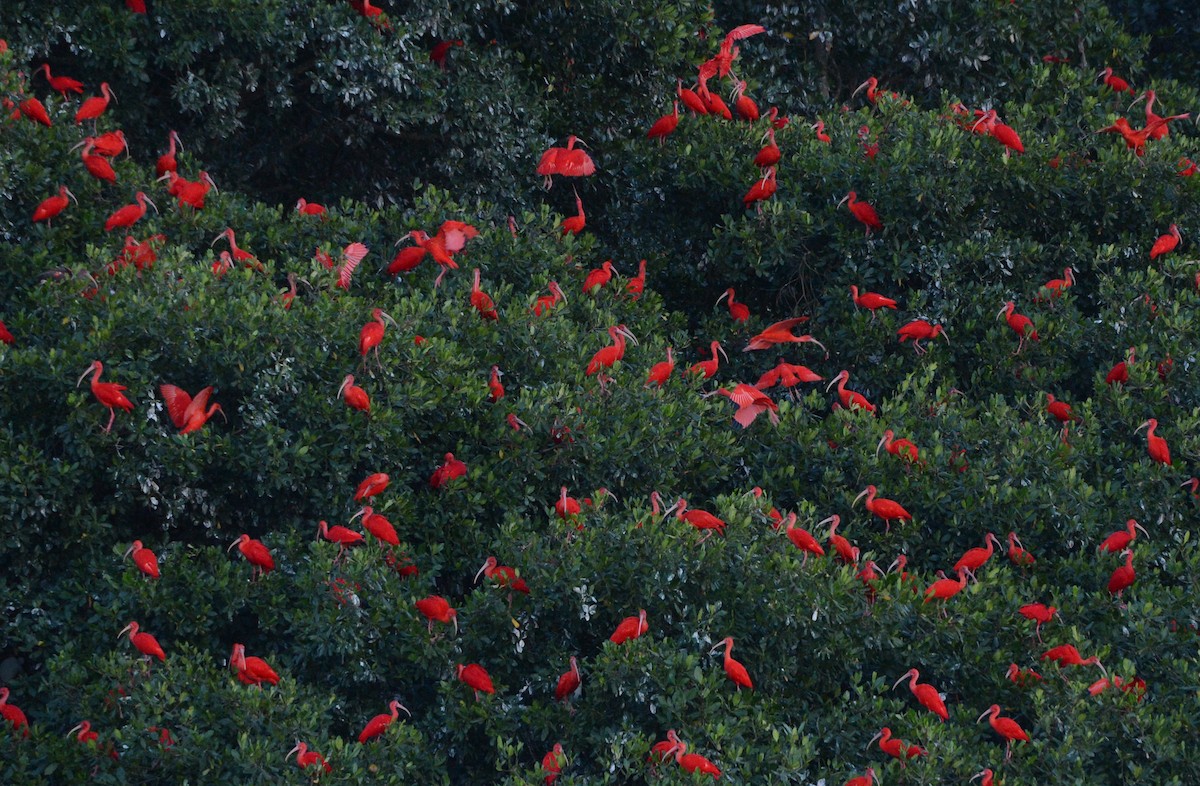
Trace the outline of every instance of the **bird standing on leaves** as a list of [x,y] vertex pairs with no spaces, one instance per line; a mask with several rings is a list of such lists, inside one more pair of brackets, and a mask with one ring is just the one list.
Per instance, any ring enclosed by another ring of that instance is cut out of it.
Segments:
[[119,384],[108,382],[100,382],[99,379],[103,371],[103,364],[98,360],[93,362],[77,381],[77,388],[88,374],[93,374],[90,384],[93,395],[110,413],[110,418],[103,431],[109,434],[115,419],[115,409],[119,408],[127,412],[133,411],[133,405],[122,392],[128,388]]
[[144,547],[142,541],[136,539],[124,554],[129,557],[132,553],[132,559],[137,568],[144,574],[152,578],[160,578],[160,572],[157,557],[153,551]]

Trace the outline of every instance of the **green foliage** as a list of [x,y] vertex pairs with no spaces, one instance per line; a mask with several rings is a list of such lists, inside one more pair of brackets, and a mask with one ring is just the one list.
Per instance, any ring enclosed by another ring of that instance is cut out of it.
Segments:
[[[873,766],[887,782],[962,783],[987,765],[1007,784],[1193,784],[1198,500],[1183,484],[1200,460],[1196,241],[1199,179],[1176,176],[1180,156],[1195,155],[1195,126],[1177,123],[1138,160],[1116,136],[1096,136],[1126,105],[1093,80],[1095,62],[1121,63],[1143,76],[1142,49],[1096,4],[946,4],[922,13],[836,4],[717,9],[718,23],[770,22],[771,34],[742,41],[737,67],[762,104],[781,107],[779,192],[759,210],[742,206],[766,125],[685,116],[661,146],[644,131],[724,34],[699,3],[389,8],[385,29],[343,4],[153,4],[146,18],[110,4],[6,4],[0,95],[43,98],[55,125],[0,119],[0,315],[16,340],[0,349],[0,512],[11,525],[0,545],[0,679],[33,723],[28,740],[0,727],[0,782],[280,783],[308,779],[285,754],[300,739],[331,761],[324,783],[543,783],[542,755],[561,742],[566,756],[559,784],[706,783],[646,754],[671,729],[735,783],[841,783]],[[69,149],[91,130],[71,123],[75,107],[26,75],[48,55],[56,72],[112,83],[120,97],[96,130],[124,127],[135,154],[116,160],[117,185],[95,181]],[[755,380],[781,356],[831,378],[842,368],[879,414],[836,408],[824,387],[771,388],[781,422],[738,427],[717,388]],[[574,131],[591,143],[599,172],[576,184],[588,210],[588,231],[564,236],[556,209],[573,202],[560,178],[547,196],[531,172],[542,149]],[[383,274],[396,240],[452,219],[478,227],[441,282],[431,260],[398,277]],[[199,212],[176,205],[155,180],[151,153],[170,126],[190,141],[180,172],[214,171],[223,187]],[[381,470],[391,485],[370,503],[400,534],[394,551],[372,539],[345,552],[315,535],[319,521],[356,528],[355,484]],[[1021,567],[999,552],[946,604],[924,602],[924,589],[988,534],[1016,533],[1037,562]],[[126,233],[101,228],[140,189],[159,204],[128,232],[139,240],[162,234],[153,265],[115,265]],[[172,425],[159,385],[212,391],[224,414],[190,435]],[[1134,543],[1136,582],[1117,600],[1105,588],[1120,559],[1095,547],[1132,517],[1149,531]],[[741,353],[751,336],[800,309],[831,356],[810,345]],[[957,100],[996,108],[1025,141],[1022,157],[954,120]],[[1039,660],[1051,645],[1069,643],[1147,690],[1088,692],[1097,670]],[[96,359],[134,404],[104,433],[109,413],[76,378]],[[912,666],[946,695],[951,721],[942,724],[893,682]],[[995,703],[1032,735],[1005,763],[999,738],[976,716]],[[584,370],[618,323],[637,336],[603,382]],[[235,642],[279,672],[279,685],[242,685],[228,659]],[[883,725],[930,752],[903,768],[867,742]],[[914,514],[887,529],[854,499],[870,483]],[[318,258],[356,241],[371,249],[345,289]],[[827,555],[805,558],[769,514],[775,506],[825,543]],[[736,691],[712,647],[731,635],[755,689]],[[682,497],[728,524],[709,538],[664,508]],[[276,568],[261,579],[230,544],[242,532],[264,541]],[[895,331],[919,316],[948,327],[920,356]],[[119,630],[134,619],[162,643],[168,659],[146,663]],[[852,189],[877,208],[886,229],[868,236],[839,200]],[[822,519],[835,513],[859,553],[854,567],[835,560]],[[29,221],[34,207],[64,184],[79,198],[48,225]],[[682,374],[714,341],[730,352],[713,382]],[[411,711],[366,745],[356,736],[395,697]],[[392,318],[378,352],[361,356],[357,336],[379,307]],[[867,105],[846,90],[873,73],[904,95]],[[457,628],[425,620],[413,603],[435,593],[457,609]],[[1175,465],[1153,463],[1137,425],[1154,416]],[[872,314],[851,302],[850,284],[896,297],[899,309]],[[996,311],[1011,299],[1040,334],[1023,346]],[[144,578],[124,552],[136,538],[158,553],[161,578]],[[477,700],[455,668],[475,662],[489,671],[496,691]],[[218,268],[227,226],[260,263]],[[529,594],[476,574],[489,555],[517,571]],[[920,446],[917,464],[875,449],[887,428]],[[581,291],[585,274],[611,256],[621,275],[593,296]],[[371,414],[351,410],[336,392],[347,373],[371,396]],[[730,284],[754,315],[741,325],[711,301]],[[1061,609],[1038,636],[1016,609],[1034,601]],[[466,463],[467,474],[436,490],[429,480],[448,452]],[[1170,112],[1197,105],[1193,87],[1155,83]],[[464,37],[443,73],[424,54],[432,41]],[[583,692],[559,703],[553,689],[575,656]],[[469,302],[474,268],[500,316],[488,321]],[[1184,245],[1153,264],[1147,250],[1175,222]],[[608,636],[645,609],[647,634],[617,645]],[[661,389],[643,383],[671,347],[678,370]],[[624,288],[640,257],[648,260],[647,290],[635,300]],[[93,748],[63,734],[85,717],[101,736]],[[289,208],[298,191],[327,203],[325,218]],[[1077,283],[1057,298],[1041,286],[1070,265]],[[1082,419],[1064,427],[1047,412],[1050,393]],[[1010,662],[1046,677],[1022,686],[1004,677]],[[1077,54],[1092,66],[1040,63],[1043,51]],[[563,486],[583,507],[571,520],[555,512]],[[1103,379],[1135,347],[1127,384]],[[533,314],[554,280],[568,301]],[[491,367],[503,369],[504,398],[488,399]],[[821,117],[832,140],[824,145],[807,125]],[[868,587],[859,574],[871,560],[882,574]],[[908,573],[882,571],[904,554]]]

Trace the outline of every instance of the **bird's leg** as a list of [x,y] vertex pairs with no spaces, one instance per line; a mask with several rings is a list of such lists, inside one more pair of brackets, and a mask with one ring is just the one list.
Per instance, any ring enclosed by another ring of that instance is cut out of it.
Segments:
[[115,420],[115,408],[109,408],[110,414],[110,418],[107,425],[103,430],[106,434],[110,432]]

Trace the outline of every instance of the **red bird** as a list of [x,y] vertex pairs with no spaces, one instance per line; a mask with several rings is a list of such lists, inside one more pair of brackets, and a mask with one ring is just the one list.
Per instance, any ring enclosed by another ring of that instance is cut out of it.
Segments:
[[571,656],[569,660],[569,670],[560,675],[557,681],[555,689],[555,697],[556,701],[564,701],[576,693],[581,688],[581,679],[576,656]]
[[777,190],[776,167],[770,167],[765,170],[763,177],[753,184],[743,197],[744,207],[748,209],[750,205],[767,200],[775,194]]
[[116,228],[128,228],[145,216],[147,202],[157,209],[156,205],[142,191],[138,191],[135,196],[136,204],[131,204],[120,208],[112,213],[105,222],[105,231],[111,231]]
[[638,638],[649,630],[645,612],[642,608],[636,617],[631,616],[623,619],[608,639],[613,643],[619,645],[629,640]]
[[701,755],[693,753],[686,753],[687,744],[681,741],[676,740],[674,746],[668,750],[667,755],[673,755],[676,761],[689,775],[698,771],[704,774],[710,775],[716,780],[720,779],[721,771],[710,761]]
[[864,775],[852,778],[845,783],[844,786],[872,786],[873,783],[878,783],[878,777],[872,767],[867,769]]
[[555,511],[557,516],[561,519],[565,519],[579,515],[581,511],[580,503],[575,499],[567,495],[567,486],[562,486],[560,490],[560,498],[555,504]]
[[306,743],[301,742],[297,742],[294,748],[285,756],[285,761],[291,757],[293,753],[297,754],[296,762],[298,767],[303,770],[311,766],[315,765],[322,769],[327,773],[331,772],[332,768],[321,754],[315,751],[309,751]]
[[727,306],[731,317],[735,322],[743,323],[749,320],[750,314],[749,308],[744,304],[735,301],[735,290],[732,288],[728,288],[723,295],[719,297],[716,303],[720,303],[723,299],[728,298]]
[[15,705],[7,703],[10,693],[9,688],[5,687],[0,687],[0,717],[10,723],[15,731],[19,731],[23,730],[23,737],[28,737],[30,733],[27,717],[23,711]]
[[386,490],[390,481],[390,477],[384,473],[374,473],[369,475],[359,484],[354,495],[354,501],[359,502],[375,496]]
[[52,122],[44,105],[36,97],[30,97],[20,103],[19,108],[21,113],[33,122],[39,123],[47,127],[52,127]]
[[1039,603],[1022,605],[1018,610],[1019,614],[1029,620],[1035,621],[1035,633],[1041,642],[1040,627],[1051,620],[1058,612],[1058,608]]
[[1031,565],[1036,561],[1033,555],[1024,549],[1019,538],[1015,532],[1010,532],[1007,537],[1008,547],[1008,555],[1011,562],[1016,565],[1024,567]]
[[130,622],[118,635],[118,639],[127,632],[134,647],[145,656],[147,660],[152,657],[156,657],[165,664],[165,653],[157,641],[151,634],[139,631],[139,626],[137,622]]
[[1081,655],[1075,646],[1069,644],[1065,644],[1050,648],[1041,656],[1039,660],[1050,660],[1058,663],[1060,667],[1072,666],[1095,665],[1101,669],[1102,673],[1106,674],[1106,670],[1099,660],[1097,656],[1091,656],[1085,659]]
[[752,123],[758,121],[761,115],[757,104],[749,97],[744,94],[747,87],[746,81],[742,80],[737,82],[734,88],[733,96],[735,104],[735,109],[739,118]]
[[674,373],[675,365],[672,354],[672,348],[667,346],[667,359],[658,363],[651,367],[645,385],[647,387],[654,385],[661,387]]
[[836,385],[841,407],[848,410],[864,410],[875,416],[877,408],[863,396],[857,392],[846,389],[846,384],[849,379],[849,370],[841,370],[828,384],[826,390]]
[[1064,269],[1064,278],[1060,279],[1051,279],[1042,287],[1049,292],[1052,299],[1059,297],[1074,285],[1075,282],[1073,268],[1068,267]]
[[158,157],[156,164],[156,177],[161,178],[169,172],[177,172],[178,164],[176,159],[177,145],[179,150],[183,149],[182,143],[176,131],[170,130],[168,136],[168,140],[169,146],[167,152]]
[[455,458],[453,453],[445,453],[443,464],[436,468],[430,477],[429,484],[434,489],[444,488],[450,481],[466,475],[468,471],[467,464]]
[[78,202],[73,193],[65,186],[60,186],[58,195],[50,197],[42,201],[35,210],[32,216],[32,222],[49,221],[59,215],[69,204],[69,198]]
[[376,360],[378,363],[378,348],[384,337],[387,321],[396,326],[395,321],[385,312],[379,308],[373,308],[372,313],[372,320],[364,324],[360,330],[359,343],[359,350],[364,362],[368,353],[374,350]]
[[1131,549],[1127,549],[1121,553],[1125,558],[1125,563],[1117,568],[1112,574],[1108,583],[1107,588],[1110,594],[1114,594],[1119,598],[1125,589],[1129,588],[1135,581],[1136,575],[1132,566],[1134,555]]
[[263,682],[277,686],[280,679],[278,674],[262,659],[254,656],[246,657],[244,644],[234,643],[230,659],[230,668],[237,673],[238,680],[244,684],[261,686]]
[[723,647],[725,648],[723,667],[728,678],[736,684],[739,690],[743,687],[753,690],[753,683],[746,669],[742,664],[731,657],[731,653],[735,640],[731,636],[725,638],[710,650],[709,654],[713,654]]
[[771,168],[778,164],[781,159],[781,152],[776,143],[773,128],[768,128],[767,135],[769,141],[758,152],[755,156],[754,161],[755,165],[764,170]]
[[94,138],[94,149],[97,154],[107,157],[114,157],[118,155],[122,152],[128,153],[128,143],[122,130],[117,130],[112,132],[107,132],[99,136]]
[[247,534],[243,533],[227,548],[227,552],[236,545],[245,559],[252,565],[252,580],[256,573],[264,576],[276,567],[272,556],[266,546],[260,541],[252,538]]
[[928,754],[926,750],[914,745],[908,745],[898,738],[893,738],[889,727],[884,727],[869,741],[868,746],[877,739],[879,740],[879,748],[884,752],[900,761],[903,767],[905,760]]
[[551,786],[557,778],[561,771],[562,766],[565,759],[564,749],[560,743],[555,743],[550,751],[545,754],[542,760],[542,768],[548,773],[544,778],[544,786]]
[[83,83],[71,77],[61,76],[55,77],[51,75],[50,67],[47,62],[34,71],[34,74],[39,73],[44,71],[47,80],[53,90],[60,93],[65,100],[68,97],[66,93],[71,92],[82,94],[83,90]]
[[1169,253],[1175,250],[1181,241],[1181,234],[1176,224],[1171,224],[1167,233],[1158,237],[1151,248],[1150,257],[1152,261],[1158,257]]
[[1016,663],[1011,663],[1005,675],[1010,681],[1019,686],[1024,687],[1028,683],[1032,681],[1042,681],[1044,678],[1032,668],[1024,670],[1020,669]]
[[1124,551],[1136,538],[1136,534],[1139,530],[1148,537],[1146,530],[1135,519],[1128,519],[1125,530],[1120,530],[1109,535],[1098,547],[1098,551],[1106,551],[1112,553],[1118,553]]
[[506,392],[504,387],[500,380],[503,373],[496,364],[491,367],[490,377],[488,382],[489,392],[488,401],[494,403],[504,398]]
[[637,340],[623,324],[610,327],[607,332],[614,343],[597,351],[592,357],[586,369],[586,374],[590,376],[599,373],[604,369],[610,369],[619,361],[623,359],[626,348],[626,339],[632,340],[636,344]]
[[1006,739],[1006,762],[1011,758],[1011,745],[1013,741],[1029,741],[1030,737],[1020,726],[1017,722],[1009,718],[999,717],[1001,709],[999,705],[994,704],[978,717],[977,722],[981,721],[984,717],[990,715],[989,722],[995,732]]
[[796,548],[803,552],[802,565],[806,564],[809,553],[819,556],[824,556],[824,550],[814,536],[805,529],[796,527],[795,523],[798,518],[794,512],[790,512],[786,519],[786,535]]
[[725,357],[728,362],[728,357],[718,341],[712,341],[710,345],[710,350],[712,357],[710,360],[698,362],[689,367],[687,374],[701,374],[703,379],[711,379],[717,372],[719,365],[718,352]]
[[144,547],[140,540],[135,540],[127,550],[124,556],[128,556],[132,554],[132,559],[137,568],[144,574],[152,578],[160,578],[160,572],[157,557],[153,551]]
[[99,379],[103,371],[103,364],[98,360],[93,362],[78,379],[76,387],[90,374],[94,372],[90,384],[93,395],[110,413],[110,419],[104,429],[104,433],[109,433],[115,419],[115,409],[119,408],[127,412],[133,411],[133,405],[126,397],[123,392],[127,389],[125,386],[109,382],[101,383]]
[[393,700],[389,704],[390,715],[386,713],[380,714],[372,718],[361,731],[358,739],[360,744],[364,744],[369,740],[384,733],[391,724],[398,719],[399,710],[403,710],[411,717],[410,711],[397,700]]
[[470,303],[479,313],[483,319],[494,321],[498,320],[498,316],[493,299],[481,289],[481,272],[479,268],[473,269],[473,284],[470,296]]
[[384,516],[374,512],[373,507],[365,506],[352,517],[351,521],[361,516],[363,521],[363,528],[370,534],[378,540],[394,547],[399,546],[399,539],[394,527]]
[[1008,326],[1020,337],[1018,347],[1013,354],[1018,354],[1023,347],[1026,338],[1036,341],[1040,338],[1030,319],[1026,316],[1015,312],[1015,301],[1007,301],[1002,309],[998,312],[997,317],[1004,313]]
[[935,599],[945,601],[952,597],[966,587],[969,572],[964,569],[958,571],[959,580],[943,579],[936,581],[927,588],[924,594],[924,602],[927,603]]
[[725,521],[712,514],[702,510],[688,508],[687,500],[681,497],[676,503],[665,511],[664,519],[674,512],[678,520],[687,522],[696,529],[705,533],[697,542],[697,546],[708,539],[714,532],[723,536],[726,525]]
[[940,335],[949,343],[949,340],[942,325],[934,325],[925,320],[914,320],[901,327],[897,332],[901,344],[910,339],[913,341],[913,348],[918,355],[926,353],[927,349],[921,346],[920,342],[933,339]]
[[0,322],[0,342],[9,345],[15,345],[15,338],[1,319]]
[[739,383],[732,389],[720,388],[712,392],[703,394],[704,399],[713,395],[724,396],[734,403],[738,408],[734,415],[734,420],[743,428],[749,428],[759,415],[766,412],[773,426],[779,424],[778,406],[771,398],[757,388],[743,383]]
[[219,404],[208,405],[213,389],[212,385],[199,390],[194,399],[181,388],[168,384],[160,385],[160,391],[166,403],[169,417],[181,434],[192,433],[202,428],[215,413],[219,411],[224,414]]
[[971,548],[954,564],[953,571],[957,573],[964,568],[974,574],[990,559],[994,552],[993,545],[997,548],[1003,548],[995,535],[989,532],[985,538],[985,548]]
[[559,285],[554,281],[550,281],[547,286],[550,294],[538,297],[536,302],[531,310],[534,314],[539,317],[548,312],[560,302],[565,302],[566,298]]
[[674,132],[678,124],[679,120],[678,99],[673,104],[673,113],[661,117],[655,121],[647,133],[647,138],[656,139],[662,144],[667,136]]
[[354,384],[355,379],[354,375],[347,374],[337,392],[337,397],[344,397],[347,405],[353,409],[370,414],[370,402],[368,394],[360,387]]
[[787,364],[781,357],[776,367],[764,373],[755,384],[756,388],[765,390],[776,385],[781,385],[786,388],[790,388],[802,383],[809,383],[823,381],[823,378],[805,366],[796,364]]
[[1135,361],[1136,351],[1136,347],[1129,347],[1127,351],[1127,359],[1118,363],[1111,368],[1105,378],[1105,382],[1110,385],[1127,383],[1129,379],[1129,368]]
[[852,298],[856,308],[861,307],[869,309],[874,317],[877,310],[881,308],[887,308],[895,310],[897,306],[897,301],[873,292],[865,292],[860,295],[857,285],[851,285],[850,290],[852,294]]
[[77,125],[86,120],[94,120],[102,115],[106,110],[110,101],[115,97],[106,81],[99,86],[103,97],[90,97],[83,102],[75,116],[75,121]]
[[90,154],[94,147],[94,139],[88,136],[79,146],[84,147],[81,151],[81,160],[88,171],[96,178],[109,183],[116,183],[116,174],[108,160],[101,156]]
[[919,671],[913,667],[894,683],[893,690],[906,679],[910,679],[909,688],[920,704],[937,716],[944,722],[949,719],[949,713],[940,694],[931,684],[918,684]]
[[742,351],[750,351],[767,349],[776,344],[783,343],[814,343],[822,348],[828,358],[828,350],[818,341],[810,335],[795,336],[792,331],[799,325],[808,321],[809,317],[801,316],[774,323],[758,334],[753,337]]
[[433,623],[436,621],[445,624],[453,624],[456,636],[458,631],[457,624],[457,610],[451,607],[447,599],[434,595],[418,600],[413,603],[417,609],[428,621],[428,630],[432,634]]
[[586,215],[584,211],[581,199],[576,190],[575,195],[575,201],[577,212],[575,216],[564,218],[561,223],[561,231],[563,235],[570,234],[578,235],[586,226]]
[[481,575],[489,579],[494,579],[497,586],[507,588],[512,591],[530,594],[530,589],[524,579],[518,576],[516,570],[509,566],[499,565],[497,559],[490,555],[475,576],[475,581],[478,582]]
[[536,170],[538,175],[543,175],[545,188],[550,188],[553,174],[567,177],[591,176],[595,171],[595,164],[585,151],[574,147],[577,142],[583,144],[575,135],[568,136],[566,147],[552,147],[543,153]]
[[890,454],[906,459],[911,463],[917,463],[919,459],[919,450],[915,444],[907,439],[896,440],[892,429],[886,429],[877,446],[876,455],[877,457],[881,448],[885,449]]
[[607,285],[616,271],[611,260],[606,260],[600,268],[590,270],[586,277],[582,287],[583,293],[587,295],[594,295],[598,293],[600,289]]
[[848,208],[859,222],[863,224],[867,235],[874,231],[879,231],[883,230],[883,225],[876,211],[869,203],[859,202],[855,191],[851,191],[839,202],[838,207],[844,203],[848,203]]
[[1147,428],[1147,451],[1152,460],[1158,463],[1169,466],[1172,464],[1168,445],[1165,439],[1156,435],[1155,431],[1159,422],[1154,418],[1150,418],[1136,429],[1135,433],[1143,428]]
[[335,561],[339,560],[346,549],[364,541],[364,536],[340,525],[329,527],[326,521],[319,521],[318,535],[339,545],[339,551]]
[[495,690],[490,676],[482,666],[473,663],[465,666],[461,664],[456,665],[458,679],[473,689],[476,701],[479,701],[479,693],[494,694]]
[[1107,86],[1114,92],[1118,93],[1127,92],[1132,93],[1129,83],[1124,79],[1118,76],[1114,75],[1112,67],[1107,67],[1098,73],[1096,78],[1102,78],[1103,83]]
[[310,203],[304,198],[299,198],[294,208],[299,214],[307,216],[324,216],[327,211],[324,205],[316,203]]
[[844,537],[836,533],[837,528],[841,525],[841,517],[835,514],[819,522],[817,527],[830,522],[830,529],[828,538],[832,547],[837,554],[840,561],[851,566],[857,562],[857,549]]
[[639,262],[638,274],[627,281],[625,287],[626,292],[630,295],[631,300],[637,301],[643,293],[645,284],[646,274],[647,260],[643,258]]

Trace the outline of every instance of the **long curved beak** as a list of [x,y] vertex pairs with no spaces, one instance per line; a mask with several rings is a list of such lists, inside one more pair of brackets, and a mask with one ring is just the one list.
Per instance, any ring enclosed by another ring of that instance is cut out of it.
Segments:
[[850,98],[854,98],[856,96],[861,92],[871,83],[869,79],[858,86],[851,95]]
[[866,748],[870,748],[871,744],[872,744],[877,740],[881,738],[882,734],[881,732],[873,736],[866,747]]
[[1135,429],[1135,434],[1139,432],[1143,429],[1149,426],[1149,421],[1145,422]]
[[64,736],[68,738],[74,733],[82,728],[84,724],[81,722],[70,729],[70,731]]
[[210,242],[210,247],[223,238],[227,236],[225,231],[223,231]]
[[837,207],[839,207],[847,202],[849,198],[848,194],[842,198],[837,205]]
[[982,713],[977,719],[977,723],[981,721],[984,717],[988,716],[991,712],[990,708],[989,710]]
[[727,289],[726,292],[721,295],[714,304],[714,306],[718,304],[723,300],[729,295],[729,291]]
[[132,545],[124,552],[123,557],[127,557],[131,554],[134,549],[134,545]]
[[407,707],[397,701],[397,705],[398,709],[403,710],[408,716],[410,719],[412,716],[412,714]]
[[240,537],[239,539],[235,540],[227,549],[227,553],[232,550],[235,546],[238,546],[242,541]]
[[93,362],[87,369],[79,378],[77,381],[76,387],[78,387],[82,382],[95,368],[95,364]]
[[73,151],[83,146],[88,144],[90,142],[94,142],[94,137],[86,137],[78,143],[71,147],[68,152]]
[[72,200],[74,200],[76,204],[78,204],[78,200],[72,192],[68,189],[66,189],[65,192],[68,196],[70,196]]
[[837,515],[832,515],[820,521],[814,526],[814,529],[818,528],[822,526],[827,523],[830,523],[836,521],[841,521]]
[[878,443],[877,448],[875,452],[875,457],[877,458],[881,449],[882,449],[887,440],[887,435],[883,436]]
[[343,380],[343,382],[337,392],[336,397],[341,397],[345,388],[353,383],[352,377],[349,376]]
[[900,565],[900,559],[898,558],[888,566],[887,573],[891,573],[893,569]]
[[395,327],[399,327],[395,320],[391,317],[388,313],[381,311],[380,316]]
[[118,639],[122,636],[127,632],[131,630],[132,624],[126,626],[121,630],[116,638]]
[[487,567],[487,562],[485,561],[484,565],[478,570],[474,578],[474,583],[478,583],[481,575],[483,574]]
[[726,362],[730,362],[728,356],[726,352],[723,348],[723,346],[718,343],[717,348],[721,355],[725,358]]
[[679,503],[678,501],[668,508],[667,508],[663,514],[663,520],[665,520],[674,512],[679,508]]
[[300,750],[301,743],[297,742],[295,747],[289,751],[289,753],[285,757],[285,761],[289,759],[294,754]]
[[149,204],[155,208],[156,214],[160,212],[157,206],[149,196],[144,196],[145,201],[149,203]]
[[863,491],[858,494],[852,503],[852,508],[857,504],[858,500],[868,494],[868,490],[864,489]]
[[1134,526],[1138,531],[1139,529],[1148,540],[1149,537],[1148,533],[1140,524],[1140,523],[1135,522]]
[[1001,308],[997,313],[997,319],[1007,311],[1007,304]]
[[639,343],[635,336],[626,328],[623,326],[619,326],[617,331],[626,337],[636,345],[640,344]]

